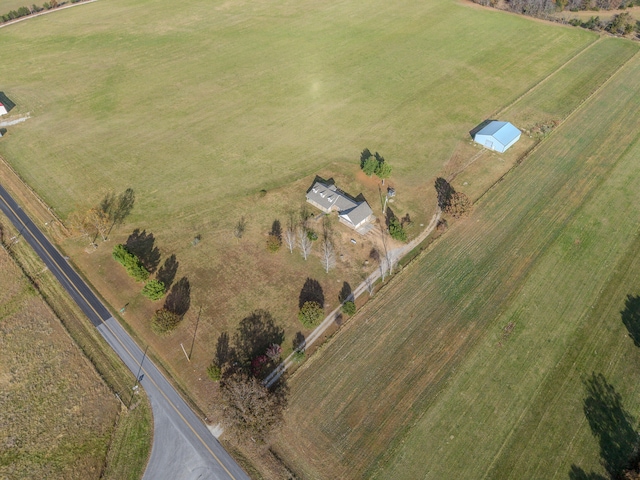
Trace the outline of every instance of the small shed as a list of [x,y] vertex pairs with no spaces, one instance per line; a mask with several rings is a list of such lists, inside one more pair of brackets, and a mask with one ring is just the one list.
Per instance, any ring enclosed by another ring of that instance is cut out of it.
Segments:
[[496,121],[492,121],[475,134],[474,139],[475,142],[487,148],[498,152],[503,153],[520,139],[521,133],[515,126],[508,122]]
[[0,116],[3,115],[7,114],[8,112],[5,106],[1,103],[0,104]]

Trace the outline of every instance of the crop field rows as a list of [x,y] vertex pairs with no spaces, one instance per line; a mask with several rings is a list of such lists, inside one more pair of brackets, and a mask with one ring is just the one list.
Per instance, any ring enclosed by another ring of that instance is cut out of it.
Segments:
[[[582,378],[601,368],[628,401],[628,408],[637,414],[640,406],[633,396],[637,375],[628,378],[624,355],[637,362],[638,355],[616,312],[625,298],[610,299],[607,321],[593,316],[598,296],[606,289],[614,266],[624,258],[638,230],[639,203],[635,186],[640,178],[638,137],[640,115],[634,104],[640,93],[640,60],[637,55],[528,158],[477,205],[475,214],[455,226],[381,294],[317,357],[297,374],[292,387],[292,404],[277,452],[298,472],[309,478],[343,477],[412,478],[566,478],[572,465],[601,472],[597,446],[584,419]],[[627,61],[638,47],[609,39],[583,53],[596,64],[584,63],[582,68],[597,71],[598,60],[613,69]],[[553,78],[513,107],[562,116],[570,112],[559,96],[555,105],[545,106],[543,88],[556,89]],[[566,75],[559,71],[560,78],[575,81],[584,98],[594,91],[607,75]],[[603,343],[622,343],[612,350],[588,350],[599,337]],[[566,363],[574,353],[580,364]],[[590,331],[591,322],[599,326],[597,332]],[[580,97],[566,100],[576,106]],[[562,419],[570,413],[574,422]],[[572,388],[561,388],[565,380]]]

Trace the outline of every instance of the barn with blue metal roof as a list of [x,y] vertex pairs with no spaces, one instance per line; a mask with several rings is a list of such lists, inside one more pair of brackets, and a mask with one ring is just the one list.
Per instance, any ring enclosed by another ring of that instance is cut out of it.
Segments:
[[519,140],[522,132],[509,122],[496,121],[492,121],[475,134],[474,141],[487,148],[502,153],[504,152]]

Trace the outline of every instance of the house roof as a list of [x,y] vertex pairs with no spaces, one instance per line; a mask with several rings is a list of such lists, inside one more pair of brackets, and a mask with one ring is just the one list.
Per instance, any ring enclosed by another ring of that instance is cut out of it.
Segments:
[[491,136],[503,145],[507,145],[517,138],[522,133],[515,126],[508,122],[497,121],[493,121],[476,133],[476,135],[484,135]]
[[347,211],[340,212],[339,216],[348,221],[355,226],[359,224],[373,213],[370,207],[366,201],[364,201],[353,208]]
[[353,209],[359,204],[351,199],[333,185],[327,185],[317,181],[308,192],[306,196],[308,200],[310,200],[320,205],[325,209],[329,209],[335,206],[341,211]]

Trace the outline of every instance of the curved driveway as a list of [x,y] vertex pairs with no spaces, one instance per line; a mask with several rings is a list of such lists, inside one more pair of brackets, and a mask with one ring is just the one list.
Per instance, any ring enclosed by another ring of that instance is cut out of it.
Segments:
[[246,474],[225,450],[152,362],[144,356],[143,352],[60,253],[34,224],[2,186],[0,186],[0,208],[36,252],[113,349],[135,375],[140,371],[140,383],[149,397],[154,417],[154,439],[150,459],[143,479],[155,480],[206,479],[249,479]]

